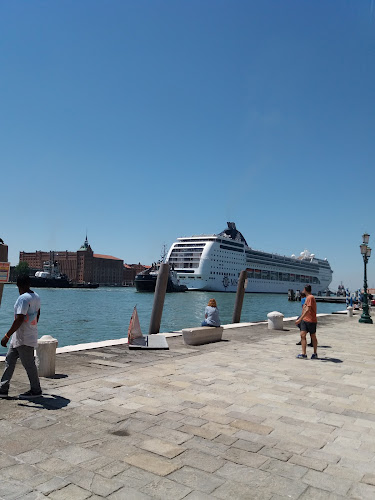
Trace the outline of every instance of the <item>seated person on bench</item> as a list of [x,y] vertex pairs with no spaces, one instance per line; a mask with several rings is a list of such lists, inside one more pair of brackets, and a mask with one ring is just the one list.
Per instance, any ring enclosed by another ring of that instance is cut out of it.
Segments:
[[205,309],[205,320],[202,322],[202,326],[217,327],[221,326],[220,325],[219,310],[218,312],[217,304],[215,299],[210,299]]

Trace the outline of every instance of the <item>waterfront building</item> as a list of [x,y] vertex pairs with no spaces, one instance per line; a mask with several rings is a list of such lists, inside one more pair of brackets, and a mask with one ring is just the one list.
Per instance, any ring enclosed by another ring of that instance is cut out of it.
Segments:
[[43,262],[50,261],[57,262],[61,273],[66,274],[69,279],[77,283],[99,283],[100,285],[119,286],[123,285],[124,263],[122,259],[108,255],[99,254],[95,254],[90,245],[86,236],[85,241],[78,251],[45,251],[27,252],[21,251],[19,257],[19,262],[27,262],[30,268],[34,269],[43,270]]
[[134,286],[135,280],[135,276],[141,272],[145,270],[150,268],[152,266],[149,266],[143,265],[139,263],[137,264],[124,264],[123,279],[124,285],[133,286]]

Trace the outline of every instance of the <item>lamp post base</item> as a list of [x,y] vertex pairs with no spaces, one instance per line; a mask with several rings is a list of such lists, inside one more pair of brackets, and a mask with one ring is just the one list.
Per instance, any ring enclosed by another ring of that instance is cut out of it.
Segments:
[[362,314],[362,315],[359,320],[359,323],[364,323],[373,324],[373,321],[371,317],[367,314]]

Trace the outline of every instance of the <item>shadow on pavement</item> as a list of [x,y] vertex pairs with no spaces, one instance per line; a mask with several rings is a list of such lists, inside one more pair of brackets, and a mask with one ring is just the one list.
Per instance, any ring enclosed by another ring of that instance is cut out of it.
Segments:
[[31,400],[22,400],[26,403],[19,403],[19,406],[29,407],[42,409],[53,410],[58,410],[68,406],[71,400],[57,395],[49,395],[45,395]]
[[342,360],[337,358],[324,357],[319,357],[318,360],[325,362],[340,363],[344,362]]

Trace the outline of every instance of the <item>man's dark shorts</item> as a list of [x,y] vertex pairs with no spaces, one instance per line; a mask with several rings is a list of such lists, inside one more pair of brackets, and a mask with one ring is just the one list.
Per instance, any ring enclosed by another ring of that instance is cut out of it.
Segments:
[[317,323],[309,322],[304,321],[302,320],[299,325],[301,331],[303,331],[307,332],[311,334],[315,334],[316,332]]

